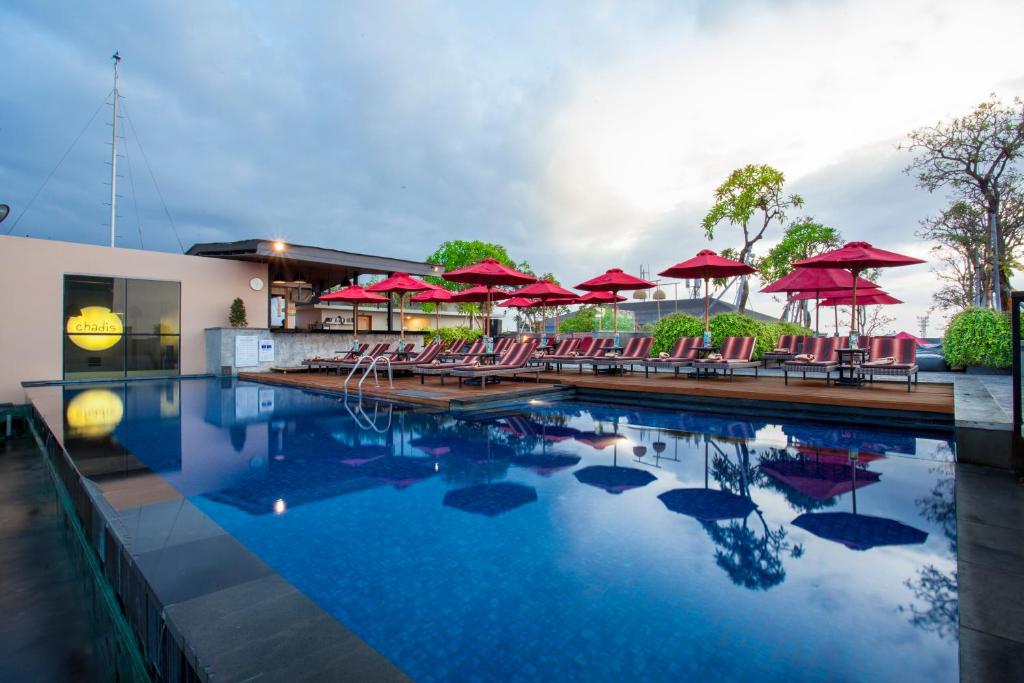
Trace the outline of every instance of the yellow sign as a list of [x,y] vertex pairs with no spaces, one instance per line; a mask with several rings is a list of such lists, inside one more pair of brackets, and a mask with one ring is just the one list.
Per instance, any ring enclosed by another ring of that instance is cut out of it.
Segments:
[[70,317],[67,322],[66,330],[70,340],[77,346],[88,351],[100,351],[108,349],[114,346],[121,340],[123,333],[123,325],[119,316],[108,308],[100,306],[89,306],[81,309],[80,315]]
[[101,437],[111,433],[117,426],[123,418],[124,408],[121,398],[115,393],[105,389],[89,389],[75,396],[68,404],[66,410],[67,424],[76,436],[93,437]]

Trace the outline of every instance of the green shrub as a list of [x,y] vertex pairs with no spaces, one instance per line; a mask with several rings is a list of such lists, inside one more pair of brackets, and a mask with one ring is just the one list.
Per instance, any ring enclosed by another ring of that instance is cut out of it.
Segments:
[[987,309],[969,308],[955,315],[948,324],[943,341],[943,348],[946,361],[953,367],[982,366],[1001,368],[1011,367],[1012,361],[1012,349],[1010,320],[1008,315]]
[[229,310],[229,324],[233,327],[247,327],[247,316],[244,301],[240,298],[235,298],[232,303]]
[[447,344],[459,339],[468,341],[472,341],[482,336],[482,330],[478,329],[471,329],[467,327],[443,327],[436,330],[431,329],[427,332],[426,339],[426,343],[432,343],[439,335],[441,340]]
[[703,320],[694,316],[684,313],[675,313],[666,316],[657,321],[653,326],[653,336],[654,340],[652,345],[651,354],[656,355],[663,352],[667,353],[671,351],[676,341],[682,337],[702,336],[704,328]]
[[582,308],[572,315],[562,319],[559,324],[559,332],[566,333],[595,332],[596,326],[596,307],[588,306]]

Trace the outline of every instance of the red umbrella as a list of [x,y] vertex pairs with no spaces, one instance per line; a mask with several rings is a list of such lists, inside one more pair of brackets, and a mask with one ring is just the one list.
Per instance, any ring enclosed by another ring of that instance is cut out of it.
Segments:
[[512,295],[506,291],[490,289],[484,286],[475,286],[468,289],[458,292],[452,294],[450,301],[460,303],[482,303],[488,300],[503,300],[511,297]]
[[537,304],[537,300],[533,299],[529,299],[524,297],[515,296],[510,298],[499,304],[499,306],[505,307],[526,308],[534,307]]
[[[794,292],[788,297],[792,301],[796,301],[816,299],[837,298],[848,298],[852,297],[852,288],[838,290],[821,290]],[[880,287],[876,284],[866,280],[871,286],[863,287],[858,284],[858,293],[864,295],[875,294],[881,291]]]
[[703,279],[705,286],[705,332],[709,333],[709,304],[708,281],[713,278],[739,276],[754,273],[756,269],[742,262],[723,257],[708,249],[703,249],[695,257],[679,263],[658,274],[667,277],[690,279]]
[[410,300],[419,303],[431,303],[435,304],[435,329],[440,329],[439,316],[441,303],[450,301],[452,296],[452,292],[440,286],[427,283],[431,288],[411,297]]
[[[800,296],[789,296],[790,301],[809,299],[821,300],[821,292],[833,290],[845,290],[853,288],[854,276],[845,270],[836,268],[813,268],[807,269],[797,268],[786,275],[761,289],[761,293],[788,293],[801,292]],[[878,288],[875,284],[863,277],[857,277],[857,289],[869,289]],[[819,309],[815,308],[815,334],[819,329]]]
[[904,302],[887,294],[881,290],[875,291],[872,290],[867,293],[860,296],[855,299],[853,293],[849,296],[831,296],[821,301],[818,306],[853,306],[880,305],[889,305],[902,304]]
[[917,345],[922,346],[928,345],[932,342],[929,342],[925,339],[916,336],[910,333],[902,331],[895,335],[895,338],[900,339],[910,339],[914,340]]
[[[513,294],[519,297],[527,297],[536,299],[540,302],[536,306],[545,309],[543,313],[542,335],[546,333],[546,310],[548,303],[561,299],[561,300],[576,299],[575,293],[563,288],[550,280],[538,280],[538,281],[514,291]],[[555,333],[556,340],[558,332],[558,322],[556,316]]]
[[[477,285],[484,285],[489,292],[494,285],[515,286],[528,284],[534,282],[536,278],[507,266],[492,258],[486,258],[476,264],[444,273],[443,277],[452,282],[466,283]],[[485,335],[489,337],[489,318],[485,317]],[[489,313],[491,297],[485,299]]]
[[320,296],[320,301],[339,301],[353,304],[353,342],[356,341],[358,330],[358,307],[360,303],[379,303],[388,301],[386,297],[376,294],[371,293],[356,284],[352,286],[326,294]]
[[[848,270],[855,276],[866,269],[904,266],[924,263],[923,260],[876,248],[866,242],[850,242],[836,250],[794,262],[793,266],[808,268],[843,268]],[[852,298],[851,334],[857,334],[856,294],[857,284],[855,280],[852,290]]]
[[583,295],[577,298],[576,303],[585,304],[595,304],[600,306],[605,303],[618,302],[622,302],[627,300],[627,298],[608,291],[594,291]]
[[[628,290],[626,291],[654,288],[656,284],[631,275],[617,268],[608,270],[603,274],[577,285],[575,288],[591,292],[609,292],[616,295],[619,291]],[[618,298],[613,298],[614,311],[613,320],[613,331],[618,334],[617,325]]]
[[404,297],[406,293],[430,290],[433,286],[414,278],[403,272],[396,272],[384,280],[365,288],[371,292],[400,293],[400,337],[404,339]]

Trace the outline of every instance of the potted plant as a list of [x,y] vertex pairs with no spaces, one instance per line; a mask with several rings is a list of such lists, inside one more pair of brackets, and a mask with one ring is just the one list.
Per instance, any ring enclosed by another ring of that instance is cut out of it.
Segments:
[[943,349],[946,360],[951,367],[966,369],[967,373],[980,374],[1009,374],[1012,363],[1011,332],[1009,316],[989,309],[969,308],[955,315],[948,324],[943,341]]
[[233,327],[248,327],[245,305],[241,298],[235,298],[231,305],[229,312],[229,324]]

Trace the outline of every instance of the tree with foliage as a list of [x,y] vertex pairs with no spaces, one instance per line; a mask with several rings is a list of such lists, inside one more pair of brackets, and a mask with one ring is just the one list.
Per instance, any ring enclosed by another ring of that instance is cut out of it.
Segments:
[[[766,256],[755,262],[762,281],[766,284],[774,281],[790,273],[793,268],[792,263],[842,246],[842,237],[838,230],[817,222],[810,216],[805,216],[791,223],[784,233],[782,240],[771,249]],[[810,326],[811,322],[808,299],[796,305],[787,301],[780,319],[784,321],[799,322],[805,326]],[[794,319],[794,313],[799,313],[800,321]]]
[[[937,215],[922,220],[917,236],[932,242],[931,254],[944,265],[935,273],[943,286],[932,296],[941,310],[960,310],[972,306],[987,306],[994,290],[990,234],[984,202],[959,199]],[[1019,181],[1013,181],[1010,187],[1005,188],[999,209],[999,223],[1002,241],[1000,265],[1007,280],[1012,271],[1018,269],[1024,249],[1024,188]]]
[[902,146],[916,156],[904,172],[916,176],[918,185],[931,192],[944,187],[951,188],[959,198],[980,203],[984,208],[988,226],[986,237],[992,280],[993,295],[990,300],[995,308],[1002,309],[1009,300],[1009,274],[1001,261],[1007,253],[1000,221],[1000,210],[1007,191],[1020,181],[1020,173],[1015,163],[1024,153],[1024,100],[1015,97],[1012,105],[1006,106],[994,94],[967,115],[914,130],[909,135],[909,143]]
[[229,324],[233,327],[247,327],[247,316],[244,301],[240,298],[235,298],[230,306],[229,315]]
[[[713,239],[715,227],[724,220],[741,228],[744,242],[738,254],[739,260],[745,263],[753,263],[753,247],[764,235],[768,227],[774,222],[784,223],[788,209],[802,207],[803,198],[796,194],[784,195],[783,190],[785,179],[782,172],[768,165],[749,164],[733,171],[729,176],[715,191],[715,203],[702,221],[707,239]],[[738,310],[744,312],[749,296],[748,282],[744,276],[741,280]]]
[[[444,272],[470,266],[486,258],[492,258],[507,266],[519,269],[529,268],[529,264],[525,261],[520,264],[515,263],[502,245],[478,240],[450,240],[442,243],[431,255],[426,258],[427,262],[441,266]],[[423,280],[441,286],[453,292],[457,292],[470,288],[472,284],[451,282],[439,276],[427,276]],[[481,304],[463,303],[458,305],[459,311],[470,316],[470,326],[473,326],[473,316],[480,312]],[[424,312],[433,312],[433,305],[424,303],[423,308]]]

